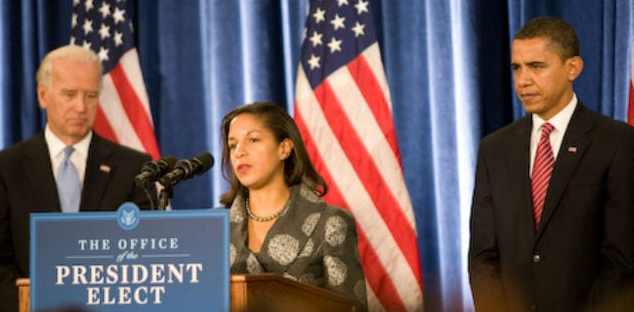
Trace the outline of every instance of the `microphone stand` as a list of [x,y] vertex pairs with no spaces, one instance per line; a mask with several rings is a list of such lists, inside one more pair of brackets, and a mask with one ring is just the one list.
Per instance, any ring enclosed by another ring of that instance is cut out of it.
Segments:
[[153,188],[149,187],[149,183],[145,182],[147,183],[137,183],[137,186],[141,187],[143,189],[146,196],[149,202],[151,211],[156,209],[155,202],[155,194],[153,194],[152,189]]
[[160,190],[158,196],[158,205],[157,209],[160,210],[164,211],[166,208],[169,202],[169,198],[173,197],[172,196],[172,186],[173,185],[169,184],[165,186],[161,184],[158,185],[161,185]]

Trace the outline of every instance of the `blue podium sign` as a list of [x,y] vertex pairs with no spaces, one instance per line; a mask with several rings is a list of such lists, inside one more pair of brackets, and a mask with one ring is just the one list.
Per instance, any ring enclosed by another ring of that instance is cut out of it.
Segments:
[[229,311],[229,216],[227,210],[149,211],[141,211],[133,203],[125,203],[116,212],[48,213],[35,213],[31,215],[30,305],[32,311],[69,309],[95,312],[134,311]]

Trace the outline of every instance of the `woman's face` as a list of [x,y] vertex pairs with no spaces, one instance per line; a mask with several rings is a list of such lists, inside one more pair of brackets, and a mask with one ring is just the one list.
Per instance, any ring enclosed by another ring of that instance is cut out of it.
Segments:
[[230,123],[227,140],[231,163],[235,175],[242,185],[252,190],[274,185],[285,185],[284,176],[284,160],[290,153],[292,148],[292,144],[290,140],[286,139],[281,142],[277,141],[272,131],[265,126],[261,118],[253,114],[246,113],[236,116]]

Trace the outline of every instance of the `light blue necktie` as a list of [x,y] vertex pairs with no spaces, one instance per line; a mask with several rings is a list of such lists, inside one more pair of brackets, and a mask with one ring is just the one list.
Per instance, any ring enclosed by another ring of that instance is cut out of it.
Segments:
[[58,167],[57,180],[57,186],[62,212],[78,212],[79,208],[81,193],[81,189],[78,172],[76,168],[69,158],[74,151],[73,146],[67,146],[64,150],[64,158]]

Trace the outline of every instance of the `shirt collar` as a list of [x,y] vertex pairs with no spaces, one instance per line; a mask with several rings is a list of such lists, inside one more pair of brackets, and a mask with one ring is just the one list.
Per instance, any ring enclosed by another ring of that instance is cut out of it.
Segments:
[[[47,123],[44,133],[45,140],[47,144],[51,157],[58,155],[63,152],[63,150],[66,146],[50,129],[49,125]],[[78,142],[72,145],[77,153],[83,156],[83,158],[87,158],[89,146],[93,135],[91,130],[83,139]]]
[[578,99],[575,93],[573,93],[573,96],[570,102],[559,112],[549,120],[545,120],[540,117],[536,114],[532,114],[533,122],[533,129],[536,130],[540,129],[543,124],[547,122],[554,126],[557,131],[561,131],[561,133],[565,133],[565,131],[573,114],[578,103]]

